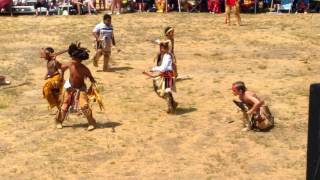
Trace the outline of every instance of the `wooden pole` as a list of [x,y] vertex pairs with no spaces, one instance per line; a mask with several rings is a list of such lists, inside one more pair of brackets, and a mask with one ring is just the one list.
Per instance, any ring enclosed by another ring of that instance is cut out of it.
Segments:
[[168,11],[168,1],[166,0],[165,3],[166,9],[165,7],[166,14]]
[[255,5],[254,12],[256,15],[257,11],[257,1],[259,0],[255,0]]

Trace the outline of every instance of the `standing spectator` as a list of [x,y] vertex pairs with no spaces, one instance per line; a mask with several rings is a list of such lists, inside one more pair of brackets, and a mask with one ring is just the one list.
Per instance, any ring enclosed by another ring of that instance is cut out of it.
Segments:
[[115,14],[119,15],[120,14],[121,6],[121,0],[112,0],[111,5],[111,13],[109,14],[113,14],[114,13],[114,9],[117,8],[117,13]]
[[232,8],[234,10],[235,18],[236,16],[238,26],[240,26],[241,21],[240,14],[240,8],[239,1],[237,0],[225,0],[226,15],[225,22],[225,23],[229,25],[231,24],[231,20],[230,16]]
[[220,0],[208,0],[208,7],[209,13],[214,13],[212,14],[217,13],[221,13],[220,2]]
[[39,14],[38,8],[44,7],[45,9],[46,7],[46,16],[50,15],[49,14],[49,6],[47,0],[37,0],[37,3],[34,5],[36,16],[40,15]]
[[142,0],[136,0],[137,8],[138,8],[138,12],[143,12],[145,9],[144,1]]

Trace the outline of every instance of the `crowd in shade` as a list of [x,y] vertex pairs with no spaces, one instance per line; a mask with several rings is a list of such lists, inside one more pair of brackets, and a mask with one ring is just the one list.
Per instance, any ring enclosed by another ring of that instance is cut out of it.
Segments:
[[297,13],[320,12],[320,0],[0,0],[0,9],[3,14],[7,13],[16,14],[28,13],[37,15],[85,15],[83,14],[93,15],[97,13],[97,11],[106,11],[110,14],[115,14],[139,12],[156,12],[160,13],[175,12],[206,12],[214,14],[219,13],[224,13],[226,9],[225,4],[229,1],[236,1],[240,8],[241,12],[253,13],[270,12],[282,13],[287,12],[292,13]]

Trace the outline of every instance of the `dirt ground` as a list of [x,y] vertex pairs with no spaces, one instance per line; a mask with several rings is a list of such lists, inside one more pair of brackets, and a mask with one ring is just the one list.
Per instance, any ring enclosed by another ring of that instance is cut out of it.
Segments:
[[[94,16],[68,16],[36,17],[30,16],[8,17],[0,17],[0,74],[5,75],[14,83],[10,86],[0,87],[0,170],[1,179],[159,179],[195,180],[202,179],[224,180],[305,179],[309,84],[319,81],[320,57],[320,14],[296,15],[276,15],[272,14],[242,15],[243,26],[225,26],[223,15],[175,13],[165,14],[135,14],[113,16],[117,48],[113,48],[112,61],[113,72],[103,73],[96,68],[92,66],[92,60],[86,62],[101,87],[106,109],[103,113],[93,104],[94,115],[98,122],[98,129],[91,132],[86,131],[86,119],[72,114],[65,124],[65,128],[58,130],[54,128],[54,111],[49,111],[47,103],[42,97],[43,78],[45,73],[45,62],[39,59],[39,51],[41,47],[52,46],[56,51],[66,49],[70,42],[78,40],[85,46],[90,48],[92,57],[94,52],[91,31],[96,23],[100,22],[102,15]],[[154,65],[153,60],[159,48],[152,42],[161,36],[164,28],[169,25],[176,27],[176,52],[180,75],[193,78],[177,82],[176,100],[180,103],[176,115],[166,115],[166,103],[152,91],[152,82],[140,73]],[[269,132],[242,132],[241,114],[232,103],[231,83],[238,80],[243,80],[250,90],[256,91],[269,105],[276,118],[275,128]],[[61,62],[66,62],[70,59],[66,54],[58,57]]]

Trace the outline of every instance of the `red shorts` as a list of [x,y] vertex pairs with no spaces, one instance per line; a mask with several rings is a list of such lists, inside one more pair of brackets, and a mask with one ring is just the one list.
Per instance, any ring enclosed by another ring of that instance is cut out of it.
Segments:
[[236,5],[236,2],[238,1],[234,0],[226,0],[226,5],[231,6],[231,7]]

